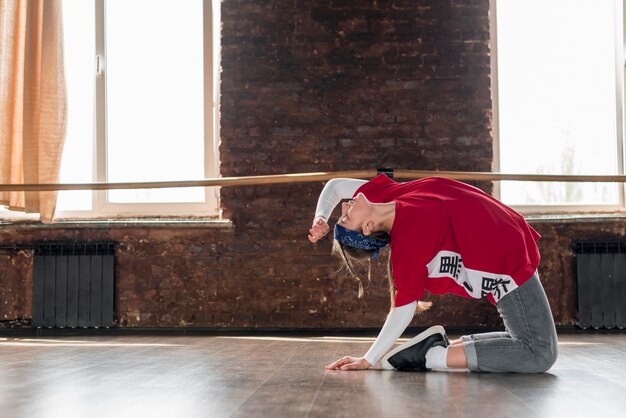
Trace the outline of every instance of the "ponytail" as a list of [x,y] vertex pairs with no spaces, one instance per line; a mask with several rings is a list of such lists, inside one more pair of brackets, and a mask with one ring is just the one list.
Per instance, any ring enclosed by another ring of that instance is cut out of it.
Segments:
[[[368,281],[370,280],[371,270],[371,259],[372,251],[357,249],[343,244],[334,239],[332,253],[343,261],[339,271],[345,269],[358,283],[359,288],[358,293],[358,299],[364,295],[362,282],[356,270],[362,270],[367,267],[368,273]],[[390,307],[393,308],[395,304],[396,287],[393,284],[393,279],[391,261],[391,251],[388,249],[387,274],[389,285],[390,303]],[[418,301],[417,304],[416,313],[419,314],[427,310],[432,306],[432,302]],[[388,233],[380,232],[372,235],[373,239],[379,236],[383,239],[389,239]]]
[[[392,267],[391,262],[391,250],[389,253],[387,264],[387,275],[389,284],[390,304],[391,308],[395,307],[395,301],[396,289],[393,283]],[[433,302],[421,301],[417,301],[416,313],[420,314],[426,311],[431,308]]]

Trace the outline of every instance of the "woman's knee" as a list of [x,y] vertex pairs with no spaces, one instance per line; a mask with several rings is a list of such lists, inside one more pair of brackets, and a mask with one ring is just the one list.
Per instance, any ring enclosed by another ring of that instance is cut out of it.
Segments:
[[534,352],[534,360],[532,368],[531,373],[541,373],[545,372],[551,368],[557,360],[558,354],[558,344],[556,340],[534,347],[533,354]]

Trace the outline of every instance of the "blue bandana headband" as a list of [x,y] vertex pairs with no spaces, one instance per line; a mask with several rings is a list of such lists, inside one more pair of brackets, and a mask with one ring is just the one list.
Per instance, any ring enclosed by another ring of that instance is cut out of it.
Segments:
[[376,259],[381,250],[389,244],[389,240],[381,240],[366,236],[354,231],[352,231],[336,223],[334,229],[334,238],[342,244],[358,249],[369,251],[373,251],[371,257],[372,261]]

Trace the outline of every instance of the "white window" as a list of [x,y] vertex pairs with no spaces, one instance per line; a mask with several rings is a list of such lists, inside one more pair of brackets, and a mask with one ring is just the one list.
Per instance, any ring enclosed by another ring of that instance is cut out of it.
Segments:
[[[68,93],[68,128],[62,163],[61,183],[126,182],[193,180],[217,176],[217,82],[218,46],[212,32],[219,15],[219,1],[214,10],[211,0],[63,0],[65,65]],[[57,209],[58,217],[130,215],[211,215],[217,213],[217,188],[178,188],[174,189],[145,189],[59,192]]]
[[[623,135],[623,1],[619,0],[492,0],[492,39],[495,53],[492,58],[494,102],[494,170],[505,173],[607,175],[624,174]],[[619,184],[587,183],[520,182],[500,182],[500,200],[522,210],[541,211],[595,211],[620,210],[624,208],[623,186]]]

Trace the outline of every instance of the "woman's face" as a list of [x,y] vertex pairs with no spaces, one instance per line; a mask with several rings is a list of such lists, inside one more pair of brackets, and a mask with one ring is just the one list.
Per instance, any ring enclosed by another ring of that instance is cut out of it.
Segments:
[[363,193],[359,193],[355,198],[343,203],[342,204],[342,213],[338,222],[342,226],[350,230],[357,232],[362,233],[363,225],[366,218],[370,213],[371,209],[369,202]]

